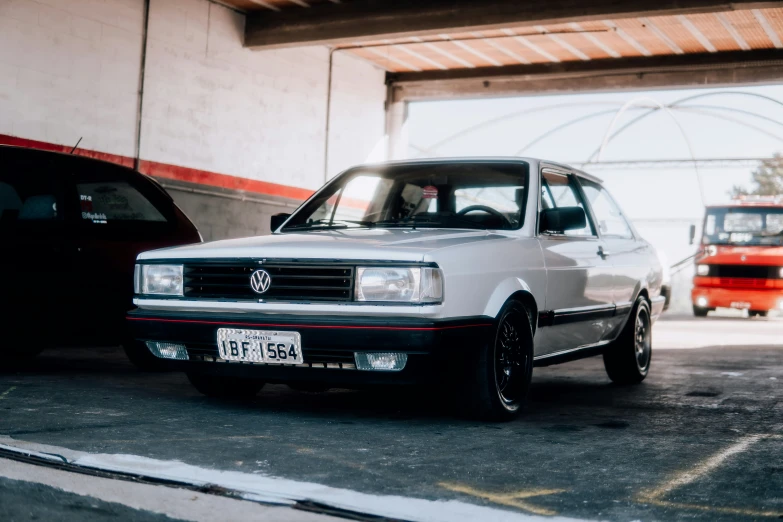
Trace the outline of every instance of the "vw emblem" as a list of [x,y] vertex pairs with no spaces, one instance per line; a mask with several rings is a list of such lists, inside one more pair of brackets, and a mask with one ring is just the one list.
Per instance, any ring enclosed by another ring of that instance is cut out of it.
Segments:
[[250,284],[253,291],[259,294],[263,294],[269,289],[271,282],[271,277],[269,273],[264,270],[257,270],[252,273],[250,280]]
[[741,261],[744,262],[745,262],[747,258],[745,257],[747,256],[743,255],[741,257]]

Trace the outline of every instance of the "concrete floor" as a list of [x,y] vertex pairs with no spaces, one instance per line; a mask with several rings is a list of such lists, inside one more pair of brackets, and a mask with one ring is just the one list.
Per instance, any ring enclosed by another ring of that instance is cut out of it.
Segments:
[[[643,385],[627,388],[611,385],[598,358],[535,370],[529,405],[524,416],[508,424],[486,424],[464,420],[445,410],[440,397],[417,392],[335,390],[320,394],[296,392],[284,386],[268,386],[251,402],[220,402],[197,395],[182,375],[138,373],[116,349],[50,351],[44,354],[36,368],[23,374],[0,374],[0,436],[7,436],[6,444],[40,443],[89,453],[137,455],[165,461],[179,461],[204,469],[236,472],[235,477],[276,477],[374,495],[397,495],[408,499],[451,500],[497,510],[487,519],[522,514],[609,520],[754,520],[783,518],[783,320],[712,317],[701,320],[674,317],[662,319],[654,329],[654,353],[651,373]],[[69,511],[72,501],[27,482],[0,480],[0,519],[29,520],[23,516],[3,517],[3,511],[36,495],[64,520],[78,520],[83,511]]]

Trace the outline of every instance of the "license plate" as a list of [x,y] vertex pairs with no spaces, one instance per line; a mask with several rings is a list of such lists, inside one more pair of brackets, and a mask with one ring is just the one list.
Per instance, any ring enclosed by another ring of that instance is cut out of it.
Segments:
[[751,304],[747,302],[731,302],[730,306],[732,307],[730,308],[741,309],[749,309],[751,306]]
[[240,329],[220,328],[217,332],[217,341],[220,357],[225,360],[232,361],[251,362],[271,364],[291,364],[298,365],[304,363],[301,347],[301,335],[297,332],[284,332]]

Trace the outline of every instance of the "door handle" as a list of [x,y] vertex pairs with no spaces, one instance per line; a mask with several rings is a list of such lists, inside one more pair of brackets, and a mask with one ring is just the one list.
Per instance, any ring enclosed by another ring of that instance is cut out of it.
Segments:
[[600,247],[599,245],[597,254],[603,258],[605,259],[607,257],[611,255],[611,252],[604,250],[604,249],[601,245]]

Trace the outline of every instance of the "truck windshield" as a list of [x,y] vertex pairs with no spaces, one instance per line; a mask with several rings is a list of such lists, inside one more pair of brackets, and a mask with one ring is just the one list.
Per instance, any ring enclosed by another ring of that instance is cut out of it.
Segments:
[[727,207],[708,209],[705,220],[703,242],[705,244],[742,245],[783,245],[783,208],[769,207]]
[[522,227],[527,194],[528,166],[522,163],[467,162],[389,166],[374,168],[362,168],[347,172],[329,184],[327,188],[293,215],[282,231],[289,232],[308,230],[359,228],[388,228],[397,227],[487,229],[511,230]]

